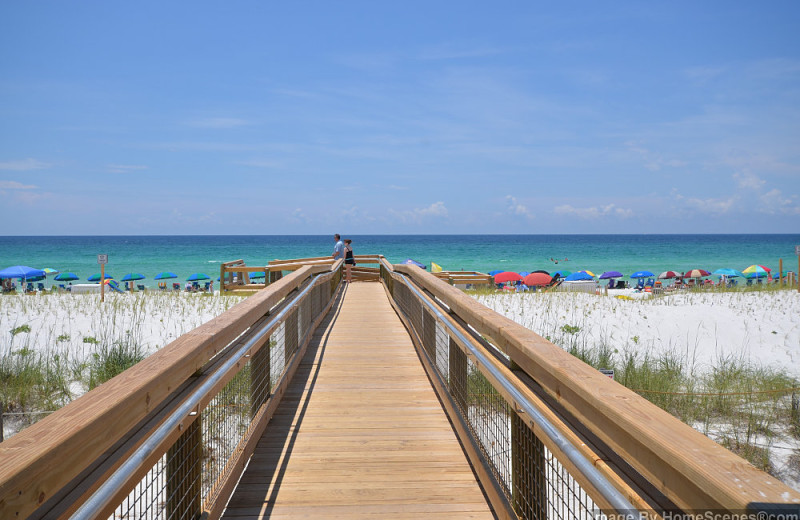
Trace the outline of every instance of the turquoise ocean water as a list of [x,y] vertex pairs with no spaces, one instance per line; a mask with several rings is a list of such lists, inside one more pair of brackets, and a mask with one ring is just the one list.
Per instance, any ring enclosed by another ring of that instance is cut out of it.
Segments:
[[[712,271],[723,266],[741,270],[752,264],[762,264],[777,271],[779,258],[784,259],[784,271],[797,269],[796,245],[800,245],[800,234],[760,234],[756,235],[387,235],[352,235],[355,254],[384,254],[393,264],[410,258],[429,265],[432,260],[447,270],[474,270],[486,272],[496,269],[522,271],[567,269],[573,271],[588,269],[598,274],[608,270],[617,270],[627,275],[643,268],[657,273],[669,269],[683,271],[696,267]],[[13,264],[75,272],[83,280],[100,271],[96,254],[109,254],[106,271],[119,279],[129,272],[139,272],[147,277],[142,283],[152,287],[157,285],[153,278],[159,271],[174,271],[181,281],[193,273],[203,272],[217,279],[220,262],[241,259],[251,266],[264,265],[270,260],[330,255],[334,243],[331,235],[304,236],[29,236],[0,237],[0,270]]]

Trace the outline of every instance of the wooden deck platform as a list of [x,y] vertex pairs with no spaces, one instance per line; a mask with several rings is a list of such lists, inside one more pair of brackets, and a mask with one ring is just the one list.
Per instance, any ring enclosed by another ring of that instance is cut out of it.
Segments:
[[224,518],[333,518],[350,519],[373,518],[495,518],[478,483],[418,358],[411,341],[379,283],[351,283],[318,330],[283,402],[264,434],[224,514]]

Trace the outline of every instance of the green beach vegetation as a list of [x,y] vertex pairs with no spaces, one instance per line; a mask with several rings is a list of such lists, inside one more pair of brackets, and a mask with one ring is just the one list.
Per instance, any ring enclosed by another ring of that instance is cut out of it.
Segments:
[[101,304],[97,295],[45,294],[34,296],[0,296],[0,407],[14,419],[5,419],[17,431],[47,415],[132,366],[182,334],[191,330],[241,301],[243,297],[214,294],[206,296],[167,292],[147,291],[133,295],[106,296],[106,302]]

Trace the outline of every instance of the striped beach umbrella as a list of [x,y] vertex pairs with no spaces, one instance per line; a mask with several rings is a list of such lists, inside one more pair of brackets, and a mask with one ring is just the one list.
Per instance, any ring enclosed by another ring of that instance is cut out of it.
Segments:
[[658,279],[662,279],[683,278],[683,273],[670,270],[669,271],[661,272],[663,273],[659,274]]
[[684,275],[685,278],[699,278],[703,277],[708,276],[711,274],[710,272],[702,269],[694,269],[687,271]]

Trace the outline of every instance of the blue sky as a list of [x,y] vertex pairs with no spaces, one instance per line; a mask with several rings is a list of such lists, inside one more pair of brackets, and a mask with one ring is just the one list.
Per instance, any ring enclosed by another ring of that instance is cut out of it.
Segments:
[[0,6],[0,235],[83,234],[557,233],[705,233],[798,232],[800,218],[800,2],[570,2],[563,5],[523,2],[237,2],[3,2]]

